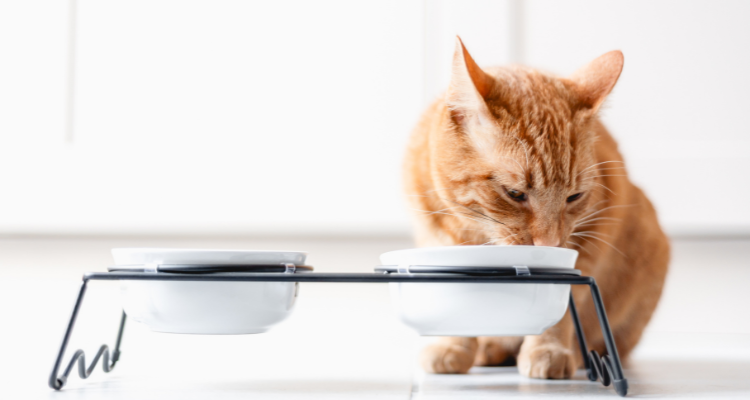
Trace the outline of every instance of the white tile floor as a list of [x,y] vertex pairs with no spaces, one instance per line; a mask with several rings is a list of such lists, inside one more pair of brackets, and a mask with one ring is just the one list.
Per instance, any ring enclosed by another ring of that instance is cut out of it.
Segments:
[[[415,366],[415,356],[425,341],[401,326],[390,313],[386,284],[304,284],[297,310],[290,320],[263,335],[233,336],[196,336],[153,333],[134,323],[127,325],[121,361],[110,375],[97,369],[88,381],[72,376],[64,392],[54,392],[45,385],[57,347],[76,294],[82,271],[102,270],[111,263],[108,248],[119,246],[163,246],[235,248],[298,249],[310,251],[310,262],[320,271],[366,271],[378,263],[377,256],[384,251],[411,246],[407,239],[292,239],[288,240],[228,239],[120,239],[0,239],[0,399],[76,398],[171,399],[244,399],[252,397],[279,399],[358,399],[362,398],[477,399],[504,397],[556,397],[615,398],[612,390],[584,380],[582,375],[571,381],[544,381],[521,378],[513,368],[476,368],[466,376],[439,376],[422,374]],[[750,240],[700,241],[675,241],[674,263],[661,305],[627,371],[633,397],[666,398],[750,398],[750,289]],[[91,356],[100,343],[112,344],[119,316],[117,283],[95,282],[89,289],[70,348],[82,348]]]

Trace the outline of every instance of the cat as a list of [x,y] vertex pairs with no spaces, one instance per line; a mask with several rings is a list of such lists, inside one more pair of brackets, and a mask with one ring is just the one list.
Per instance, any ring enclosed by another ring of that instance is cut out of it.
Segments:
[[[576,267],[585,275],[594,277],[600,287],[620,356],[625,361],[640,338],[660,298],[670,257],[670,245],[658,222],[656,212],[644,193],[630,182],[615,141],[596,115],[620,76],[625,61],[620,50],[603,54],[565,79],[522,66],[480,69],[457,37],[449,89],[427,109],[412,134],[406,154],[404,182],[413,213],[417,246],[474,245],[529,245],[567,247],[580,251]],[[521,337],[447,337],[424,349],[419,360],[425,371],[436,373],[465,373],[474,365],[516,365],[522,374],[532,378],[569,379],[583,363],[577,344],[572,320],[567,316],[540,335]],[[574,286],[572,290],[590,347],[602,354],[606,352],[588,287]]]

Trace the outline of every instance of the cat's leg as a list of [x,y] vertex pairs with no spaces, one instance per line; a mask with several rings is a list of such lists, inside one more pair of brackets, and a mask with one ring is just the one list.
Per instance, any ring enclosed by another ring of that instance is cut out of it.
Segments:
[[462,374],[468,372],[474,363],[475,358],[478,346],[477,338],[459,337],[443,337],[436,343],[424,348],[420,357],[420,363],[423,369],[428,372],[442,374],[448,374],[453,373]]
[[521,345],[523,341],[523,337],[478,337],[478,347],[474,361],[474,365],[483,366],[508,365],[514,365]]
[[566,379],[573,376],[578,365],[573,345],[574,331],[570,317],[566,315],[561,321],[540,335],[526,336],[523,341],[517,359],[518,368],[520,373],[531,378],[556,379]]

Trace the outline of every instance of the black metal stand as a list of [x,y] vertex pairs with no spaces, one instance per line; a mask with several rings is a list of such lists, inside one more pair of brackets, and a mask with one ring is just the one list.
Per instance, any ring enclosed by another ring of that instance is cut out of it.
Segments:
[[106,273],[88,273],[83,276],[83,281],[49,379],[49,385],[52,389],[59,390],[65,385],[68,377],[77,361],[80,378],[85,379],[91,374],[99,359],[103,358],[103,370],[108,373],[113,369],[120,356],[120,348],[126,317],[123,311],[114,349],[110,360],[109,346],[102,345],[87,369],[83,350],[77,350],[74,354],[63,373],[58,374],[89,280],[140,280],[163,281],[237,281],[292,282],[341,282],[360,283],[415,282],[454,283],[513,283],[589,285],[608,355],[600,356],[595,350],[589,351],[573,298],[571,294],[569,307],[589,380],[595,381],[600,378],[603,385],[608,386],[612,383],[617,394],[625,396],[628,390],[628,384],[623,373],[621,363],[607,317],[599,289],[593,278],[571,274],[507,275],[450,275],[371,273],[245,273],[195,274],[136,272],[110,272]]
[[126,320],[126,315],[124,311],[122,313],[115,346],[112,355],[110,364],[110,353],[107,345],[102,345],[97,352],[88,368],[86,368],[85,355],[84,351],[80,349],[76,351],[62,374],[58,375],[64,354],[74,327],[75,322],[87,288],[88,279],[84,278],[59,351],[51,374],[48,382],[50,387],[56,390],[60,390],[66,384],[67,379],[77,361],[78,364],[78,372],[81,379],[87,379],[94,370],[99,359],[103,359],[102,366],[105,373],[111,372],[120,357],[120,347]]

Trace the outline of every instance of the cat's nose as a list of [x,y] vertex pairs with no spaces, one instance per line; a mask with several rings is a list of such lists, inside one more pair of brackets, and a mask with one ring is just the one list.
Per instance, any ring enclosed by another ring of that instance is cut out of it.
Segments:
[[560,244],[560,239],[554,237],[549,236],[545,237],[535,237],[533,238],[533,242],[534,246],[539,246],[558,247]]

